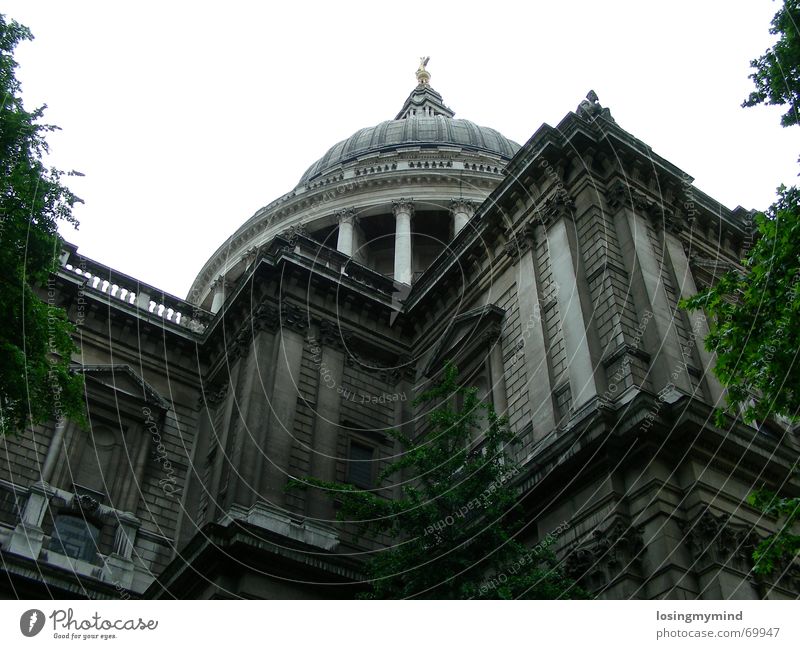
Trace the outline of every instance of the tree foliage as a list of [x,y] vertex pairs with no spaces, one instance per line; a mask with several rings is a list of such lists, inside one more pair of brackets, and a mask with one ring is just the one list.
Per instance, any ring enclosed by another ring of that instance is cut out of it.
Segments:
[[756,87],[742,105],[748,107],[763,104],[789,106],[786,112],[781,119],[781,125],[786,126],[797,124],[800,120],[800,2],[796,0],[785,0],[781,8],[775,15],[771,24],[770,33],[779,36],[778,41],[760,57],[750,62],[755,71],[750,76]]
[[56,226],[60,220],[77,225],[71,209],[78,198],[61,183],[64,172],[44,166],[43,158],[48,150],[45,136],[57,127],[40,123],[45,106],[29,111],[24,108],[16,73],[17,64],[13,57],[16,46],[22,41],[33,39],[30,31],[25,27],[0,15],[0,167],[0,267],[4,276],[0,285],[0,305],[4,313],[0,323],[0,434],[19,434],[29,425],[65,415],[80,418],[82,411],[82,378],[70,372],[69,365],[75,346],[71,336],[73,329],[63,310],[39,295],[46,295],[47,282],[62,249]]
[[[686,309],[705,309],[713,324],[704,346],[716,354],[715,373],[727,390],[728,409],[748,422],[758,424],[776,415],[797,423],[800,413],[800,246],[800,189],[781,186],[775,203],[755,217],[756,241],[743,262],[743,271],[729,271],[716,285],[681,303]],[[755,89],[743,103],[744,107],[766,104],[788,106],[780,124],[788,126],[800,123],[800,4],[795,0],[786,0],[773,18],[770,32],[779,37],[775,45],[752,63]],[[769,575],[786,560],[792,561],[800,551],[800,537],[795,533],[800,511],[800,497],[784,498],[762,487],[749,495],[748,501],[768,516],[778,519],[778,531],[760,542],[753,554],[755,572]],[[722,424],[723,412],[718,412],[718,423]]]
[[770,574],[783,565],[785,560],[790,559],[800,553],[800,535],[795,533],[796,524],[800,518],[800,498],[782,498],[772,492],[762,489],[751,494],[748,499],[751,504],[758,508],[768,516],[776,518],[778,522],[778,531],[760,542],[753,553],[754,565],[754,571],[761,574]]
[[715,373],[726,388],[729,407],[734,414],[740,412],[746,422],[763,421],[777,414],[796,421],[800,410],[800,256],[800,191],[796,188],[780,187],[778,201],[763,214],[757,214],[755,220],[759,235],[743,263],[744,271],[733,270],[724,275],[718,283],[682,303],[686,309],[704,309],[711,318],[711,330],[705,342],[706,348],[717,355]]
[[448,363],[441,382],[414,402],[429,407],[427,429],[413,440],[396,430],[390,434],[400,442],[404,452],[381,473],[380,481],[391,477],[402,478],[402,497],[394,500],[345,484],[322,482],[311,478],[292,484],[322,488],[340,503],[339,520],[354,522],[363,535],[385,535],[396,543],[392,546],[375,552],[366,567],[371,585],[369,597],[385,599],[417,598],[436,599],[530,598],[545,599],[587,597],[585,593],[564,575],[550,547],[561,530],[554,530],[534,548],[526,548],[514,537],[524,523],[512,479],[520,470],[503,449],[513,439],[505,418],[498,417],[493,408],[477,399],[476,390],[458,385],[456,368]]

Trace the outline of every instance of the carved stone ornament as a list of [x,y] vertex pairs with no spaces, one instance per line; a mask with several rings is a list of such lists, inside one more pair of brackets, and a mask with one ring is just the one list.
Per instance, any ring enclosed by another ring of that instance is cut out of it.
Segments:
[[71,505],[72,511],[82,514],[96,516],[100,508],[100,504],[97,500],[86,494],[75,494],[72,500]]
[[393,213],[396,217],[399,213],[403,212],[407,213],[411,216],[413,216],[415,211],[413,199],[408,199],[402,198],[397,200],[392,200],[392,205]]
[[519,231],[507,233],[507,240],[503,247],[506,254],[514,259],[518,259],[526,252],[535,246],[535,225],[531,222],[527,222]]
[[303,333],[307,330],[309,323],[309,315],[307,311],[295,305],[282,300],[280,308],[281,320],[281,326]]
[[281,236],[289,240],[293,245],[296,241],[299,236],[309,237],[308,230],[304,224],[298,224],[289,227],[281,233]]
[[352,208],[347,208],[337,211],[334,215],[337,223],[348,222],[355,225],[356,219],[356,211]]
[[696,562],[702,566],[712,563],[727,564],[731,562],[740,568],[747,570],[752,566],[752,551],[758,543],[758,538],[753,529],[740,523],[732,522],[731,516],[722,514],[717,515],[706,509],[693,520],[680,524],[684,531],[687,544]]
[[565,564],[565,568],[568,575],[591,590],[597,590],[610,583],[623,571],[631,567],[638,569],[641,559],[641,554],[644,548],[642,527],[630,525],[620,517],[604,530],[595,529],[587,539],[570,552]]
[[474,201],[466,199],[451,199],[449,206],[450,213],[465,213],[471,216],[475,212],[476,206]]
[[609,109],[603,107],[600,103],[597,95],[594,90],[590,90],[587,94],[585,99],[581,101],[576,110],[576,114],[583,119],[591,122],[600,116],[612,122],[615,122]]
[[229,387],[229,383],[227,382],[220,383],[222,384],[209,386],[205,393],[199,398],[199,406],[203,407],[204,403],[213,408],[218,407],[225,399],[227,395]]
[[681,213],[648,197],[641,191],[630,185],[617,180],[607,192],[607,201],[612,210],[616,212],[624,207],[628,207],[637,213],[646,217],[657,230],[663,229],[678,235],[687,225],[686,217]]
[[536,217],[542,224],[546,226],[561,218],[574,216],[575,208],[574,202],[563,188],[548,198],[544,203],[535,213]]
[[254,263],[257,259],[259,250],[256,246],[252,246],[245,251],[242,256],[244,262],[245,268],[250,268]]
[[323,345],[329,346],[341,350],[348,348],[353,335],[352,331],[347,329],[341,328],[339,324],[326,319],[320,320],[320,339]]
[[257,307],[252,316],[252,327],[255,332],[265,330],[274,332],[279,328],[280,322],[280,318],[278,308],[273,304],[264,302]]

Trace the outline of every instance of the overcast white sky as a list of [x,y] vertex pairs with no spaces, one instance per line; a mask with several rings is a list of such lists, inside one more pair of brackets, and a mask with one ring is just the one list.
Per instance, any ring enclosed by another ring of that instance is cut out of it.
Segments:
[[332,145],[358,129],[393,117],[414,86],[419,56],[430,55],[431,84],[459,116],[496,129],[523,144],[544,121],[555,126],[593,87],[620,125],[695,178],[695,185],[729,207],[762,208],[772,202],[776,185],[796,183],[800,130],[779,127],[780,108],[739,108],[751,88],[749,62],[774,42],[767,29],[778,4],[767,0],[639,2],[362,2],[181,3],[6,0],[1,11],[32,29],[36,38],[16,51],[26,106],[48,103],[47,120],[64,129],[50,138],[53,164],[86,173],[69,184],[87,203],[75,209],[81,229],[61,231],[83,254],[182,297],[210,253],[259,208],[293,188],[306,168]]

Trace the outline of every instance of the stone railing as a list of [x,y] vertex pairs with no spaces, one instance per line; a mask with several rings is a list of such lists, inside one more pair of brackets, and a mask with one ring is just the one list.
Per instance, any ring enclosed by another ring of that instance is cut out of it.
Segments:
[[149,319],[156,318],[198,334],[203,332],[213,317],[211,313],[163,291],[81,255],[77,254],[77,247],[71,244],[65,244],[60,258],[62,271],[82,278],[84,290],[107,296],[111,305],[117,302],[128,306],[137,310]]

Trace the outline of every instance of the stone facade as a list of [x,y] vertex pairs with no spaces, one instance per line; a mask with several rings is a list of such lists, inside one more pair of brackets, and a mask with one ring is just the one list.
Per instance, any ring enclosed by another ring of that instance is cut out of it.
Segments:
[[399,450],[386,432],[396,427],[413,436],[420,423],[411,401],[435,378],[445,358],[455,360],[465,380],[507,416],[518,440],[511,450],[524,469],[516,479],[528,517],[527,542],[532,546],[557,530],[556,549],[569,574],[603,598],[796,598],[800,571],[791,564],[770,580],[752,573],[752,547],[775,526],[745,502],[753,484],[797,493],[790,469],[800,449],[795,431],[769,421],[758,430],[732,420],[724,430],[713,425],[713,410],[724,396],[702,343],[708,328],[703,314],[680,312],[676,303],[738,262],[751,238],[749,214],[741,208],[731,211],[693,187],[691,178],[617,125],[593,94],[554,128],[544,124],[522,148],[493,131],[453,117],[424,75],[396,119],[362,131],[335,147],[307,171],[298,187],[255,214],[209,259],[184,301],[66,249],[49,287],[78,326],[76,369],[86,375],[88,426],[61,420],[34,429],[21,439],[2,439],[4,461],[0,473],[0,540],[6,597],[353,597],[363,579],[358,555],[376,546],[335,521],[334,501],[313,490],[286,490],[291,477],[349,481],[391,498],[399,486],[376,481],[381,468]]

